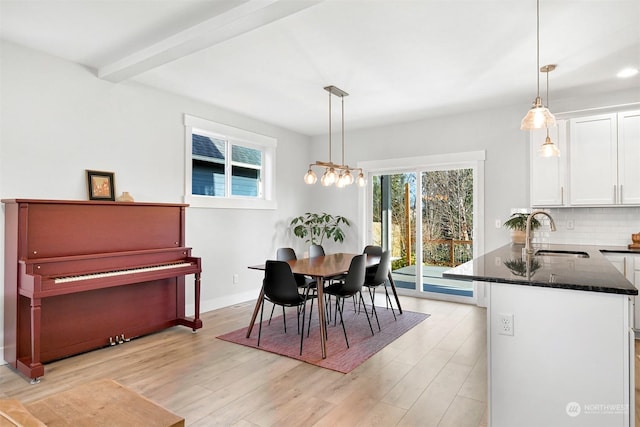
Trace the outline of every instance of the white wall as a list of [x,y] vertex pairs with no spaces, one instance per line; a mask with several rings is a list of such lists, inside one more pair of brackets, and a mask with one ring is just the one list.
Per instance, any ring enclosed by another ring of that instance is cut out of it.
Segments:
[[[247,269],[248,265],[261,263],[274,256],[276,247],[294,245],[286,227],[291,218],[306,210],[309,195],[302,180],[304,164],[308,162],[309,138],[229,111],[132,83],[115,84],[98,79],[91,71],[79,65],[9,43],[1,43],[0,48],[0,198],[87,199],[85,168],[115,172],[116,194],[128,190],[137,201],[179,203],[183,201],[184,177],[184,136],[183,113],[190,114],[277,138],[277,184],[278,209],[274,210],[236,210],[187,208],[187,245],[193,247],[193,255],[202,258],[202,311],[257,297],[262,275]],[[3,207],[0,228],[4,242],[4,211]],[[0,277],[4,277],[4,262],[0,262]],[[239,284],[233,284],[233,274],[239,274]]]

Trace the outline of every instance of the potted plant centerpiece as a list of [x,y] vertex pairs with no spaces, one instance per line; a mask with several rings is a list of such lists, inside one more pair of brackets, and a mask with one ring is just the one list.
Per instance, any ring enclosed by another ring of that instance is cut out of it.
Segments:
[[324,238],[331,238],[336,242],[343,242],[345,237],[345,233],[342,226],[350,227],[350,223],[345,217],[337,215],[333,215],[326,213],[312,213],[308,212],[303,215],[293,218],[290,224],[294,235],[304,240],[307,243],[312,244],[322,245]]
[[[511,238],[513,244],[525,244],[526,234],[526,224],[529,217],[529,213],[513,213],[508,220],[504,222],[503,226],[507,228],[511,229]],[[532,217],[530,225],[530,231],[533,231],[539,228],[542,224],[534,217]]]

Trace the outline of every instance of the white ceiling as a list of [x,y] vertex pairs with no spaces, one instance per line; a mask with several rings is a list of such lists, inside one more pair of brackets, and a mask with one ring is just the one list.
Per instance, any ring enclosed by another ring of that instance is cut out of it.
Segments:
[[[328,93],[322,87],[333,84],[351,95],[345,98],[345,121],[348,129],[401,122],[493,106],[522,104],[523,114],[536,95],[536,0],[112,0],[0,0],[0,37],[90,67],[99,77],[116,82],[131,80],[196,99],[309,135],[327,133]],[[554,62],[558,67],[550,76],[551,99],[616,90],[640,90],[640,75],[625,80],[614,77],[625,66],[640,67],[640,0],[540,0],[540,66]],[[334,97],[334,118],[339,115],[339,100]],[[544,98],[545,76],[541,75],[541,90]]]

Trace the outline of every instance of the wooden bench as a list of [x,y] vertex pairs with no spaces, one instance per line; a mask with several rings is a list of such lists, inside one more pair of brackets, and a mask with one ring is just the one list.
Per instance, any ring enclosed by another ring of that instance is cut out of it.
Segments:
[[[184,427],[185,420],[126,387],[112,380],[104,379],[85,384],[24,405],[28,412],[35,418],[49,427],[62,427],[81,426],[85,427],[102,426],[117,426]],[[21,423],[13,425],[38,425]]]

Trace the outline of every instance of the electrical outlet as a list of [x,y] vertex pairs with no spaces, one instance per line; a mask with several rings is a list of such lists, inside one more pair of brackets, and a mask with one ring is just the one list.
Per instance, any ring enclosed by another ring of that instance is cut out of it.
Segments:
[[500,335],[504,335],[513,336],[514,334],[514,318],[513,314],[507,313],[502,313],[498,315],[499,321],[498,332]]
[[233,283],[236,284],[239,282],[239,276],[238,274],[234,274],[233,277]]
[[567,223],[567,229],[569,230],[573,230],[574,228],[574,221],[572,220],[568,220]]
[[498,229],[502,227],[502,223],[500,219],[496,219],[495,222],[495,227]]

